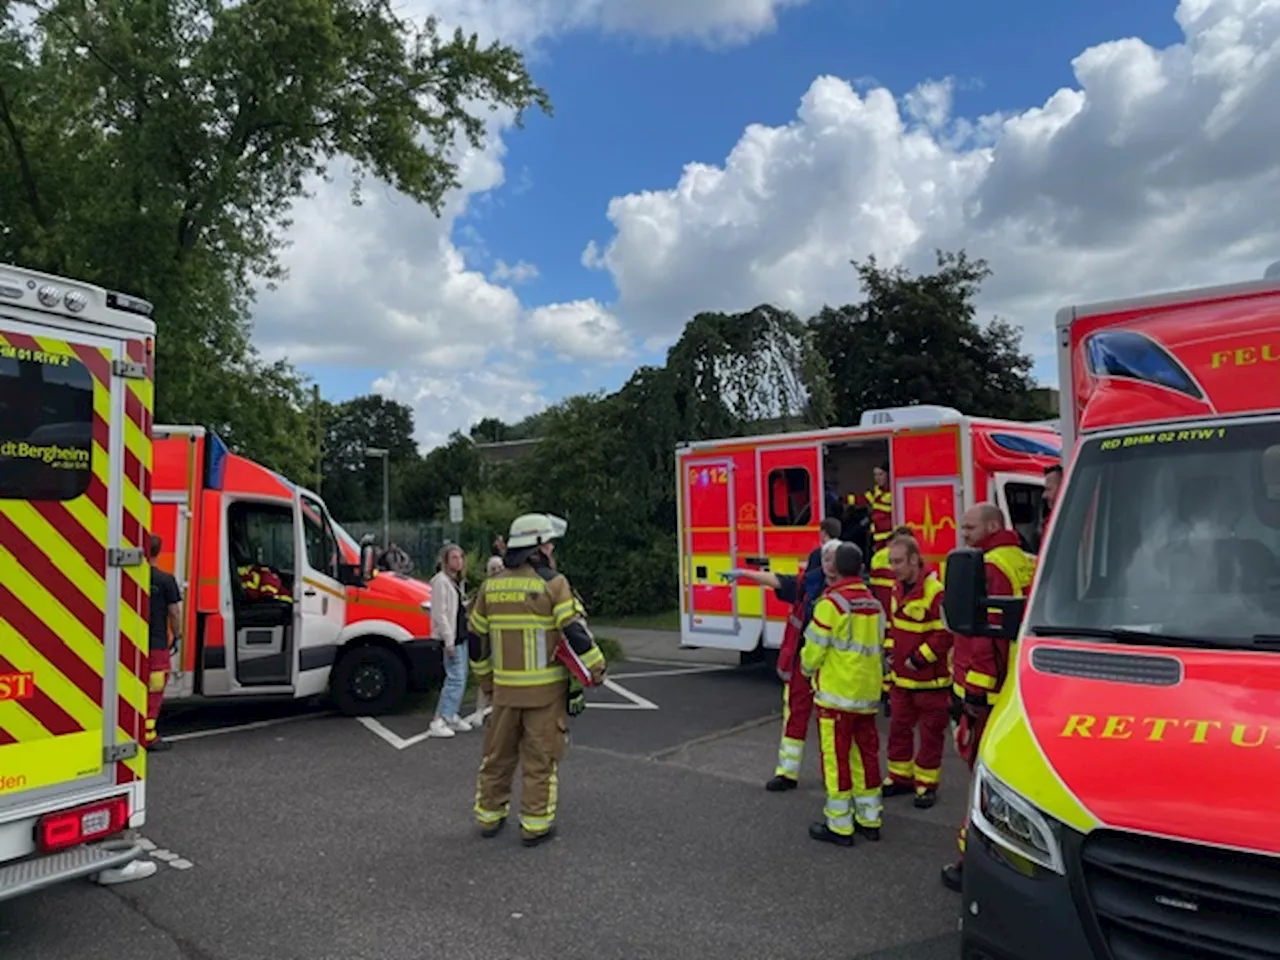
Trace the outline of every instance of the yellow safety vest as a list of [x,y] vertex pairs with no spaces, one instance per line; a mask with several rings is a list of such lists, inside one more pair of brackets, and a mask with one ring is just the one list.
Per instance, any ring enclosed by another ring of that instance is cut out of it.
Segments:
[[806,642],[801,652],[801,667],[806,676],[815,677],[815,703],[822,707],[856,713],[876,713],[880,709],[883,672],[884,614],[879,604],[866,591],[864,587],[851,597],[838,589],[825,594],[818,602],[805,633]]
[[1008,578],[1014,589],[1014,596],[1019,597],[1025,596],[1029,590],[1035,574],[1037,560],[1035,556],[1011,544],[993,548],[985,553],[984,560],[995,566]]

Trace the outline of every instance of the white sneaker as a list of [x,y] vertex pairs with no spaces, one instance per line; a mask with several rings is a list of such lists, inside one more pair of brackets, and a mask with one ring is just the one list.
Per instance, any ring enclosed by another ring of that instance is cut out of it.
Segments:
[[446,718],[446,723],[455,731],[460,733],[471,732],[473,728],[468,721],[455,714],[454,716]]
[[484,725],[485,720],[490,712],[490,707],[483,710],[477,710],[465,717],[465,721],[473,730]]
[[431,722],[428,729],[429,736],[435,737],[448,738],[456,736],[455,732],[446,722],[443,717],[435,717]]
[[103,885],[110,885],[128,882],[149,877],[157,873],[158,865],[152,860],[134,860],[122,867],[105,870],[93,875],[92,879],[97,883]]

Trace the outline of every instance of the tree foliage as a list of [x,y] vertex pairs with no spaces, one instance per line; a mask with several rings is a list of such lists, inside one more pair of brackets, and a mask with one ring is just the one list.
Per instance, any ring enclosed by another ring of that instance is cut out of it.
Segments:
[[938,253],[936,272],[913,277],[901,267],[882,268],[873,257],[854,265],[867,297],[862,303],[823,310],[810,322],[820,352],[840,375],[831,380],[836,418],[840,423],[857,423],[863,410],[921,403],[953,406],[961,411],[995,417],[1022,418],[1048,417],[1052,412],[1040,410],[1032,391],[1031,358],[1022,352],[1019,331],[997,318],[985,327],[976,322],[973,301],[990,272],[985,260],[971,260],[963,253]]
[[97,283],[147,298],[155,304],[157,320],[157,417],[162,421],[219,424],[239,449],[296,476],[314,472],[314,430],[304,381],[285,364],[267,364],[252,347],[249,315],[255,283],[283,280],[279,256],[291,206],[340,158],[352,173],[354,200],[370,175],[438,213],[446,192],[458,185],[454,146],[481,143],[486,110],[550,107],[545,93],[533,84],[516,49],[496,43],[482,47],[473,36],[441,37],[434,19],[415,25],[399,17],[384,0],[280,0],[270,3],[204,0],[0,0],[0,224],[0,259]]

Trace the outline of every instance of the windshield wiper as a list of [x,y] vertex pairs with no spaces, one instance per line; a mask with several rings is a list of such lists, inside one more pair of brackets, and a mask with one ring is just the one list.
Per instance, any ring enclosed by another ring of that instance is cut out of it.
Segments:
[[1122,628],[1102,628],[1078,626],[1064,626],[1041,624],[1028,627],[1028,631],[1035,636],[1069,638],[1096,638],[1137,645],[1217,648],[1234,645],[1210,639]]

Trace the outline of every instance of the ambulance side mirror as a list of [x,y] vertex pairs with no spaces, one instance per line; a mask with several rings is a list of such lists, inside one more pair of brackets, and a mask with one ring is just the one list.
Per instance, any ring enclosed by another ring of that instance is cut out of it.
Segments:
[[359,573],[364,580],[371,579],[373,575],[375,566],[376,546],[372,543],[366,543],[361,547]]
[[[985,564],[982,551],[975,548],[960,548],[949,553],[946,563],[944,613],[948,629],[954,633],[966,636],[985,636],[1009,639],[1016,638],[1025,610],[1025,599],[1012,597],[988,597],[986,589]],[[999,611],[998,623],[992,625],[990,611]]]
[[361,587],[365,585],[365,580],[361,572],[361,568],[359,564],[354,564],[340,563],[338,566],[338,579],[344,586]]

